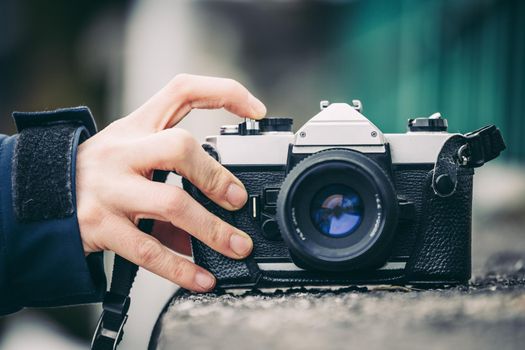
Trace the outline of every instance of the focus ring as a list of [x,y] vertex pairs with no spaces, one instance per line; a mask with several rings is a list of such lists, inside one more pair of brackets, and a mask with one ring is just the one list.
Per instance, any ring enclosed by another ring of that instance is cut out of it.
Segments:
[[[301,265],[320,270],[337,271],[358,269],[378,264],[386,260],[397,222],[398,212],[395,190],[390,177],[377,163],[362,153],[346,149],[331,149],[310,155],[297,164],[289,173],[283,182],[277,201],[277,220],[283,239],[295,257],[299,257]],[[309,220],[304,214],[313,194],[305,195],[304,192],[314,192],[325,186],[331,185],[335,182],[343,182],[350,187],[359,186],[358,190],[363,193],[368,210],[365,224],[349,237],[343,238],[320,237],[321,233],[305,222]],[[374,210],[378,211],[374,217]]]

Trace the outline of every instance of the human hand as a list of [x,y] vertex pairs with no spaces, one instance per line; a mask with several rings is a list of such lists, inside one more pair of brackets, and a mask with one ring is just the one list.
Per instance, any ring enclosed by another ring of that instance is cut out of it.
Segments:
[[186,178],[217,204],[228,210],[240,209],[247,201],[247,193],[242,183],[203,150],[201,146],[187,131],[173,127],[194,108],[215,109],[223,108],[240,116],[259,119],[265,116],[266,107],[240,84],[234,80],[182,74],[177,76],[142,106],[127,116],[116,121],[80,145],[77,157],[76,174],[77,214],[85,254],[103,250],[110,250],[130,261],[185,288],[196,291],[207,291],[214,287],[215,279],[209,272],[176,254],[153,237],[140,231],[136,225],[141,218],[148,218],[168,222],[192,235],[219,252],[234,259],[243,258],[250,254],[253,245],[249,236],[210,213],[179,187],[151,181],[152,174],[155,169],[174,171]]

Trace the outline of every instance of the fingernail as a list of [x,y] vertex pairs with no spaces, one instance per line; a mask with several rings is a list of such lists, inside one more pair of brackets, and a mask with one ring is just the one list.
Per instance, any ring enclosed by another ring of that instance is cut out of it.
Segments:
[[250,96],[250,100],[249,102],[251,106],[253,112],[253,116],[251,117],[257,118],[261,118],[265,116],[267,111],[265,105],[259,100],[255,97],[254,96]]
[[230,239],[230,246],[231,248],[238,256],[243,257],[247,255],[251,251],[252,247],[252,242],[250,238],[237,234],[233,234]]
[[205,290],[209,290],[213,287],[215,283],[215,279],[209,274],[204,272],[198,271],[195,276],[195,281],[198,286]]
[[245,190],[241,187],[238,185],[234,183],[233,183],[229,185],[229,186],[226,193],[226,198],[229,203],[234,207],[237,208],[241,208],[245,203],[247,199],[247,194]]

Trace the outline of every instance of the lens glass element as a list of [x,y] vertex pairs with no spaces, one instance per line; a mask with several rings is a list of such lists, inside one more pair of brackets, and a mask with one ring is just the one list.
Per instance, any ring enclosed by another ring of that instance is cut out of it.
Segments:
[[311,219],[317,229],[322,233],[330,237],[346,237],[356,230],[359,226],[363,217],[363,206],[361,197],[355,191],[349,187],[341,184],[333,184],[319,190],[312,200],[310,208],[310,213]]

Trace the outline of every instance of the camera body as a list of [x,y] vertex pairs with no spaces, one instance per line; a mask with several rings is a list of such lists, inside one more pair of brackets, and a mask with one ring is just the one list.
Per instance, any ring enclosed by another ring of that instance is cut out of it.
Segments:
[[207,137],[204,149],[244,183],[248,194],[247,204],[238,211],[228,211],[213,203],[188,181],[183,181],[184,189],[212,213],[250,235],[254,243],[253,252],[247,259],[237,261],[221,255],[192,237],[192,249],[195,262],[213,273],[220,288],[269,288],[298,285],[396,284],[427,285],[464,284],[471,277],[471,214],[473,169],[488,159],[473,163],[477,144],[474,136],[447,133],[447,121],[437,113],[429,118],[409,119],[409,132],[401,134],[384,134],[361,113],[361,103],[353,100],[353,105],[322,101],[320,112],[292,134],[292,120],[288,118],[267,118],[260,121],[245,120],[242,124],[222,127],[220,135]]

